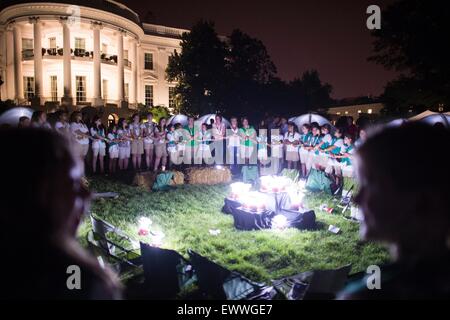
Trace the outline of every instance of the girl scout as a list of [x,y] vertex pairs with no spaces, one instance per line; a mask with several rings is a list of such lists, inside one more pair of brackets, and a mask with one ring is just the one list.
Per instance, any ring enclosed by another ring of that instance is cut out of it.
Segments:
[[206,122],[201,125],[201,130],[198,132],[197,139],[199,141],[199,145],[197,153],[197,158],[200,163],[205,162],[205,164],[211,164],[210,161],[212,157],[210,149],[210,144],[212,141],[212,133],[208,130]]
[[254,144],[256,141],[256,133],[255,129],[251,126],[249,124],[248,120],[245,116],[242,120],[242,128],[239,129],[240,140],[241,142],[240,155],[244,160],[246,164],[248,164],[254,150]]
[[309,124],[303,124],[301,129],[302,133],[300,139],[299,155],[301,166],[301,171],[302,177],[306,177],[307,172],[306,171],[306,162],[309,150],[305,147],[308,147],[311,139],[312,138],[311,127]]
[[284,143],[286,147],[286,157],[287,165],[288,169],[295,169],[296,165],[296,164],[299,160],[299,154],[298,147],[300,143],[300,134],[296,131],[296,127],[294,123],[289,121],[288,126],[288,132],[285,133],[284,138]]

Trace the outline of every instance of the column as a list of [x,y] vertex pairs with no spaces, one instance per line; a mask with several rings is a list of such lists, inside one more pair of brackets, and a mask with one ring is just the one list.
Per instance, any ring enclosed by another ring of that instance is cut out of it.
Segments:
[[91,27],[93,31],[93,106],[103,106],[103,102],[101,94],[101,69],[100,36],[100,29],[102,28],[102,24],[98,22],[92,22]]
[[61,17],[60,21],[62,25],[63,29],[63,64],[64,86],[64,93],[62,99],[62,105],[67,106],[73,105],[72,91],[71,60],[71,47],[70,43],[71,41],[70,30],[69,26],[72,21],[67,17]]
[[123,44],[123,39],[125,32],[124,30],[120,29],[119,29],[117,37],[117,70],[118,74],[117,75],[117,82],[118,80],[117,86],[118,94],[117,98],[118,102],[118,107],[126,107],[126,103],[124,100],[124,67]]
[[14,23],[13,28],[13,33],[14,55],[14,64],[15,94],[14,98],[15,98],[17,104],[22,103],[24,99],[23,86],[22,57],[22,38],[20,26],[16,23]]
[[137,40],[133,39],[131,44],[132,52],[131,56],[132,58],[132,67],[131,88],[130,87],[131,93],[130,92],[131,99],[131,103],[135,104],[137,106],[138,97],[137,92],[137,63],[138,57],[137,50]]
[[136,67],[137,71],[136,74],[137,78],[136,85],[136,103],[139,104],[142,98],[142,70],[142,62],[141,45],[139,41],[137,41],[136,50]]
[[158,51],[156,59],[156,72],[158,80],[154,92],[154,105],[163,105],[168,106],[169,99],[168,86],[165,80],[165,68],[167,65],[167,55],[165,47],[158,47]]
[[33,100],[32,104],[38,107],[42,105],[44,101],[42,96],[43,94],[42,85],[43,87],[43,77],[42,54],[42,42],[41,23],[38,17],[33,17],[28,20],[33,26],[34,48],[33,47],[34,63],[34,70],[35,92],[35,97]]
[[14,44],[12,27],[8,24],[5,34],[6,40],[6,44],[4,50],[6,50],[6,74],[4,86],[6,86],[6,99],[10,99],[13,100],[15,96],[15,92],[14,67]]
[[7,100],[8,95],[7,94],[6,75],[6,32],[7,34],[6,28],[4,31],[0,31],[0,79],[3,81],[3,85],[0,86],[0,101]]

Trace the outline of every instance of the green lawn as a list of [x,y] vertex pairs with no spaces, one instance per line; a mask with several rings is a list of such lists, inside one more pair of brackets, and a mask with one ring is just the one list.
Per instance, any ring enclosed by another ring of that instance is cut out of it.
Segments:
[[[294,228],[282,231],[271,230],[257,231],[239,231],[234,229],[232,216],[221,213],[224,198],[229,192],[228,185],[208,186],[185,185],[166,192],[151,192],[119,182],[101,178],[90,179],[90,189],[97,192],[111,191],[120,193],[119,199],[100,199],[93,202],[91,208],[93,214],[117,226],[130,236],[138,239],[137,230],[137,219],[143,215],[152,219],[153,225],[165,233],[164,247],[176,250],[186,256],[189,248],[232,270],[238,271],[255,281],[265,281],[313,269],[335,268],[349,263],[353,265],[352,273],[365,270],[368,265],[385,262],[388,257],[387,251],[379,245],[369,243],[363,244],[359,242],[358,224],[344,219],[341,214],[331,214],[320,212],[318,208],[323,202],[336,208],[336,204],[331,197],[324,194],[309,194],[305,197],[306,205],[315,210],[321,229],[317,231],[300,231]],[[83,243],[91,224],[87,219],[80,228],[79,236]],[[337,235],[326,231],[330,224],[340,227],[342,232]],[[209,229],[218,229],[222,232],[216,236],[210,235]]]

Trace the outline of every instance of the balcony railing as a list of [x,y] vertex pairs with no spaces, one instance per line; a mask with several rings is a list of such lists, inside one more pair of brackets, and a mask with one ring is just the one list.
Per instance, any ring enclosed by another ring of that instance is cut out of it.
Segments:
[[117,55],[110,55],[103,53],[101,55],[101,61],[104,63],[112,64],[116,65],[117,63]]
[[[89,51],[82,49],[71,49],[71,57],[78,59],[87,59],[92,60],[94,55],[93,51]],[[42,48],[42,56],[45,58],[59,57],[63,57],[64,53],[63,48]],[[101,53],[101,62],[114,65],[117,65],[117,61],[118,59],[117,55],[112,55]],[[34,49],[22,49],[22,60],[30,60],[34,58]],[[124,59],[124,66],[128,68],[132,68],[132,63],[129,59]]]

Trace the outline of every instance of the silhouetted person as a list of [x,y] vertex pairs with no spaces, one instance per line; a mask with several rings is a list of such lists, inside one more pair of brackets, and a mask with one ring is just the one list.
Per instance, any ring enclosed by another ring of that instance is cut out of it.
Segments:
[[351,284],[341,293],[340,298],[347,299],[406,299],[429,298],[450,298],[450,179],[449,161],[446,153],[450,148],[450,134],[448,130],[419,123],[407,123],[401,127],[391,127],[369,134],[365,143],[361,145],[356,154],[356,172],[359,182],[359,191],[354,201],[362,208],[364,219],[360,230],[363,238],[387,244],[393,261],[390,265],[381,266],[381,290],[368,290],[365,279]]
[[[48,130],[27,128],[23,129],[11,129],[0,131],[0,139],[10,156],[0,157],[0,166],[3,170],[0,197],[0,250],[2,255],[0,266],[1,281],[0,299],[111,299],[120,298],[119,283],[111,272],[100,267],[96,259],[86,252],[77,242],[76,231],[83,214],[89,203],[90,195],[82,182],[82,168],[79,157],[74,155],[68,142],[64,136]],[[77,285],[76,279],[68,280],[69,276],[74,275],[74,271],[68,271],[68,266],[79,266],[81,289],[70,290],[66,284]]]
[[30,118],[29,118],[25,116],[21,116],[19,119],[18,127],[21,128],[26,128],[30,127],[31,123],[31,122]]

